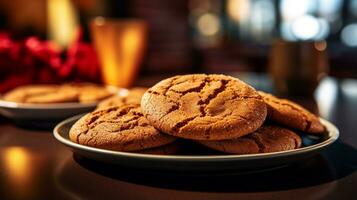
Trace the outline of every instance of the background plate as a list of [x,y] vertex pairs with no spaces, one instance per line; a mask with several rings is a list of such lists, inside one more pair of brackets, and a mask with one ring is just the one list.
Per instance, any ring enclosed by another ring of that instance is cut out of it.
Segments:
[[47,120],[60,119],[64,119],[68,117],[82,113],[88,112],[92,110],[96,107],[97,103],[65,103],[43,104],[31,104],[17,103],[0,100],[0,113],[6,117],[17,120],[40,120],[42,119]]
[[78,115],[65,120],[57,125],[54,129],[53,133],[55,138],[60,142],[72,148],[73,152],[90,159],[117,165],[139,169],[163,170],[176,171],[198,171],[202,172],[215,171],[239,171],[243,172],[256,171],[284,166],[300,159],[308,157],[317,153],[336,141],[339,135],[338,129],[332,124],[326,120],[322,119],[321,120],[328,130],[327,134],[322,138],[303,134],[302,136],[304,147],[297,149],[286,151],[269,153],[238,155],[152,155],[124,152],[100,149],[78,144],[69,140],[69,131],[71,127],[82,115]]
[[[14,102],[4,101],[0,99],[0,114],[6,117],[14,120],[21,125],[25,125],[30,127],[34,126],[38,126],[42,124],[57,122],[54,125],[60,121],[69,117],[94,110],[98,103],[99,102],[89,103],[81,103],[77,102],[59,103],[39,104],[19,103]],[[118,88],[111,86],[107,86],[108,89],[119,95],[126,95],[129,90],[122,88]]]

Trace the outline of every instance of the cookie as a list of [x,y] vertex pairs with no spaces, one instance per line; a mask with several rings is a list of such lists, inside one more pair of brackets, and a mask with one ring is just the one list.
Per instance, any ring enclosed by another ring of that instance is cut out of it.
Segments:
[[115,106],[120,106],[128,104],[140,104],[142,95],[147,91],[147,88],[143,88],[139,87],[128,90],[128,92],[123,95],[116,95],[108,98],[102,101],[98,104],[97,109],[100,109]]
[[174,142],[161,146],[152,148],[139,151],[135,152],[136,153],[150,154],[159,155],[173,155],[177,153],[179,149],[179,145],[178,142]]
[[142,98],[143,94],[149,89],[145,87],[135,87],[130,89],[129,88],[127,97],[130,99],[132,98],[133,99],[140,99],[139,103],[140,105],[141,100],[141,96]]
[[325,132],[325,127],[320,121],[318,117],[307,110],[300,106],[295,103],[285,99],[281,99],[274,96],[260,91],[259,93],[263,98],[267,105],[268,114],[267,117],[270,120],[286,126],[292,128],[302,131],[315,134],[320,134]]
[[90,83],[72,83],[70,84],[66,84],[61,87],[68,89],[69,90],[74,90],[78,92],[78,101],[84,103],[96,102],[104,99],[109,97],[113,95],[113,92],[110,91],[104,87],[96,84]]
[[149,124],[147,120],[142,114],[139,103],[120,107],[112,107],[95,111],[84,116],[75,123],[70,130],[69,134],[71,141],[84,145],[105,149],[123,151],[136,151],[161,146],[172,142],[176,140],[176,138],[162,133]]
[[26,86],[21,86],[5,94],[3,100],[20,103],[32,103],[36,104],[45,103],[60,103],[77,101],[77,97],[78,95],[77,91],[70,90],[64,89],[56,85],[30,85]]
[[261,96],[251,87],[238,79],[229,76],[221,75],[215,75],[195,74],[193,75],[187,75],[177,76],[163,80],[152,87],[143,95],[141,103],[142,110],[145,116],[152,125],[158,129],[168,134],[183,138],[199,140],[218,140],[236,138],[251,133],[260,127],[263,123],[267,114],[266,106]]
[[210,148],[220,151],[233,154],[244,154],[265,153],[282,151],[296,149],[301,146],[301,138],[297,134],[292,131],[285,128],[280,127],[276,126],[268,126],[264,125],[254,132],[250,134],[236,139],[216,141],[197,141],[200,143]]

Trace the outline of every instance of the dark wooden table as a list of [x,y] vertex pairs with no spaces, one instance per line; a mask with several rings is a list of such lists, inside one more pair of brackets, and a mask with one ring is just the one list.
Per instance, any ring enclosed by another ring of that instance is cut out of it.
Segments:
[[[299,99],[301,103],[313,110],[319,110],[321,116],[335,123],[340,130],[340,139],[324,152],[286,167],[270,171],[248,174],[233,174],[195,175],[182,174],[163,172],[148,172],[143,170],[127,169],[96,162],[72,154],[71,150],[54,140],[51,131],[33,130],[17,127],[9,120],[1,118],[0,127],[0,199],[126,199],[229,199],[305,199],[356,199],[357,183],[357,80],[338,80],[331,78],[326,78],[320,85],[316,93],[315,99]],[[248,75],[240,76],[260,89],[269,90],[272,84],[265,77]],[[156,80],[151,78],[147,80]]]

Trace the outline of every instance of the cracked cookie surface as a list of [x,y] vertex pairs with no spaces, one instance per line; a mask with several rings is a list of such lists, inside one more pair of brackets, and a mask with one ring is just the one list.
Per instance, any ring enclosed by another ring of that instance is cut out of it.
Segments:
[[176,138],[162,133],[149,124],[147,120],[142,113],[139,104],[133,104],[120,107],[112,107],[95,111],[84,116],[73,125],[69,133],[71,141],[84,145],[100,148],[121,151],[137,151],[156,147],[170,143],[176,140]]
[[268,126],[264,125],[254,132],[250,134],[236,139],[216,141],[197,141],[200,143],[210,148],[220,151],[233,154],[243,154],[264,153],[275,152],[296,149],[301,146],[301,138],[294,132],[284,128],[276,126]]
[[288,100],[278,98],[270,94],[259,91],[259,93],[263,98],[267,105],[267,112],[268,110],[267,119],[268,119],[286,126],[292,128],[302,131],[315,134],[320,134],[325,132],[325,128],[320,121],[318,117],[302,107]]
[[171,77],[158,83],[147,91],[142,97],[141,106],[145,116],[153,126],[164,132],[175,136],[189,139],[204,140],[218,140],[236,138],[251,133],[260,127],[263,123],[267,114],[266,106],[261,96],[251,87],[238,79],[223,75],[216,75],[194,74]]

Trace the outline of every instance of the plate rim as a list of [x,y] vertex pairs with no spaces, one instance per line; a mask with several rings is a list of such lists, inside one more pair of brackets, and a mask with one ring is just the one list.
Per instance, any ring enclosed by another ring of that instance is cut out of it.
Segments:
[[[3,100],[1,94],[0,96],[0,109],[36,109],[40,110],[59,109],[76,109],[93,107],[97,106],[97,105],[100,101],[84,103],[78,102],[74,102],[54,103],[43,103],[41,104],[23,103],[14,102]],[[124,88],[120,88],[115,86],[107,85],[106,88],[111,91],[113,91],[113,94],[121,95],[125,95],[128,91],[128,89]]]
[[78,119],[86,114],[80,114],[66,119],[57,124],[53,130],[53,135],[57,141],[75,150],[85,151],[98,154],[98,153],[113,156],[128,157],[132,158],[145,159],[155,160],[176,161],[211,161],[218,162],[216,161],[239,160],[244,160],[265,159],[274,158],[284,156],[288,156],[300,154],[322,149],[330,145],[336,141],[339,137],[339,131],[337,127],[333,124],[327,120],[320,117],[320,121],[325,125],[328,131],[328,136],[329,138],[319,143],[315,144],[309,146],[291,150],[277,152],[265,153],[248,154],[234,155],[172,155],[161,155],[145,154],[130,152],[126,152],[109,150],[92,147],[79,144],[73,142],[61,136],[59,129],[65,125]]
[[98,103],[99,102],[83,103],[78,102],[58,103],[38,104],[20,103],[5,101],[0,99],[0,108],[7,109],[37,109],[41,110],[56,109],[63,109],[80,108],[95,107]]

